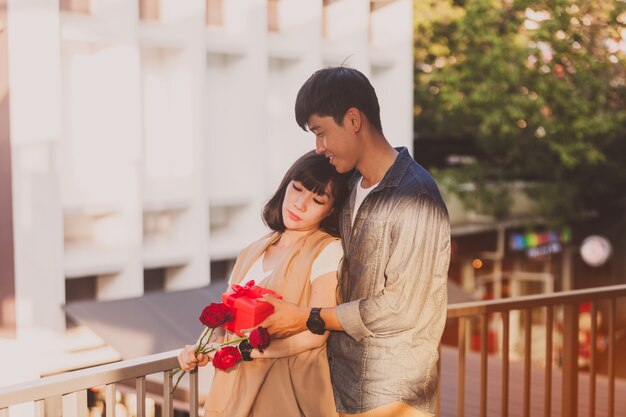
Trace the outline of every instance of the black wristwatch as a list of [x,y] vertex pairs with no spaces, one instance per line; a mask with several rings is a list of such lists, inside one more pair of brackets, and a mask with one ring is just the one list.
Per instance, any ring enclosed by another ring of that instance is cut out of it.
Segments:
[[239,350],[241,353],[243,361],[250,361],[254,360],[251,357],[251,353],[253,349],[252,345],[250,344],[248,340],[244,340],[238,345]]
[[315,334],[321,335],[324,334],[326,325],[325,321],[321,318],[320,314],[321,308],[312,308],[308,319],[306,323],[308,330]]

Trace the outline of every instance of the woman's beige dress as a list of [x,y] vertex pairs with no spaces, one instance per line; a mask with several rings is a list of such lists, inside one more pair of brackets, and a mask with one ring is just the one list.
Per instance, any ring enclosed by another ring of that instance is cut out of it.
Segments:
[[[227,371],[215,370],[215,376],[205,404],[205,417],[336,417],[336,413],[326,353],[326,345],[294,356],[276,359],[255,359],[251,362],[241,362]],[[308,306],[311,292],[310,272],[314,261],[320,253],[328,244],[337,239],[320,230],[316,230],[308,234],[296,242],[263,284],[266,288],[271,289],[282,295],[284,300],[302,306]],[[250,268],[269,246],[278,240],[280,234],[272,233],[242,250],[235,265],[230,284],[237,284],[241,282]],[[239,336],[227,332],[226,340],[231,340]]]

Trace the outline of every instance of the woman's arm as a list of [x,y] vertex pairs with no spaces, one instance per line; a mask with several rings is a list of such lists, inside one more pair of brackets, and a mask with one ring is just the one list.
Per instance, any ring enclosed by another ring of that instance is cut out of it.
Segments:
[[[282,339],[273,339],[269,347],[262,353],[255,349],[251,353],[251,358],[278,358],[292,356],[321,346],[326,342],[329,332],[326,332],[322,335],[317,335],[306,330],[290,337]],[[312,291],[309,304],[318,307],[334,307],[336,303],[335,293],[337,284],[337,272],[333,271],[320,276],[313,281],[312,286]]]

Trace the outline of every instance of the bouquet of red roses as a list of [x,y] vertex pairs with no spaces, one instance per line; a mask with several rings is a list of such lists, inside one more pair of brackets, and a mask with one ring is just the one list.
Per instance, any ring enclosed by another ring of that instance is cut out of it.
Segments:
[[[237,364],[240,360],[251,361],[250,352],[255,348],[262,352],[269,346],[270,339],[268,330],[260,326],[250,332],[249,336],[226,342],[219,344],[211,342],[215,329],[234,320],[235,314],[232,308],[223,303],[213,303],[204,308],[199,318],[200,321],[205,327],[195,350],[195,355],[201,354],[207,354],[211,352],[217,351],[214,356],[212,362],[215,368],[225,370],[230,368]],[[173,375],[180,373],[172,390],[174,393],[185,372],[180,368],[175,368]]]

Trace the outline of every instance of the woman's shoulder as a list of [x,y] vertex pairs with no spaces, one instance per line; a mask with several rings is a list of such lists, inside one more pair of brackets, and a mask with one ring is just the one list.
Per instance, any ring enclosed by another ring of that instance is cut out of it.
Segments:
[[317,258],[319,258],[322,256],[326,256],[329,254],[337,254],[339,251],[343,256],[342,240],[338,237],[330,234],[320,229],[317,231],[318,235],[317,245],[321,248]]
[[[276,232],[271,232],[244,247],[239,253],[236,259],[235,263],[229,284],[238,283],[232,281],[234,276],[239,274],[241,268],[253,260],[258,260],[259,255],[266,246],[270,243],[272,239],[276,238],[277,234]],[[254,259],[250,258],[254,257]]]
[[320,276],[330,272],[337,271],[344,254],[341,240],[335,239],[325,246],[323,250],[319,254],[312,265],[311,274],[311,282]]
[[278,236],[278,232],[276,232],[272,231],[264,235],[260,238],[250,243],[241,249],[239,255],[240,255],[256,248],[259,248],[259,246],[267,245],[270,241]]
[[339,254],[343,255],[343,250],[342,243],[341,239],[335,237],[335,238],[328,243],[322,250],[320,253],[320,257],[323,254]]

